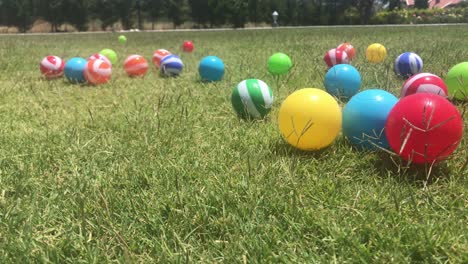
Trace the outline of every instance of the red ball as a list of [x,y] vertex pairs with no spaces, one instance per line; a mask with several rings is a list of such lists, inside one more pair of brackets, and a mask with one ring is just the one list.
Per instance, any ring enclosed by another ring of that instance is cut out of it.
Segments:
[[344,51],[339,49],[330,49],[325,55],[323,59],[329,68],[333,67],[334,65],[341,64],[348,64],[349,62],[348,54]]
[[439,77],[433,74],[427,73],[420,73],[413,76],[406,81],[403,85],[401,92],[401,97],[417,93],[431,93],[439,95],[445,97],[448,95],[447,87],[443,80]]
[[44,58],[43,59],[40,64],[40,70],[43,76],[47,78],[47,79],[51,79],[63,76],[65,63],[60,57],[51,55]]
[[97,59],[93,59],[88,61],[85,67],[84,74],[85,79],[91,84],[95,85],[107,83],[109,80],[111,76],[111,67],[110,63],[106,62],[105,60]]
[[185,41],[183,44],[183,50],[186,52],[192,52],[194,49],[194,44],[190,41]]
[[443,160],[453,153],[461,141],[463,132],[463,121],[459,112],[456,107],[443,97],[429,93],[417,93],[403,98],[398,102],[390,112],[386,121],[385,130],[386,135],[391,148],[405,160],[418,164],[431,163]]
[[125,62],[124,66],[125,70],[129,76],[134,77],[144,76],[146,73],[148,69],[148,64],[145,58],[139,55],[130,55],[125,61]]
[[352,60],[355,56],[355,50],[353,46],[349,43],[345,43],[347,42],[341,44],[336,48],[339,50],[345,51],[347,53],[349,60]]

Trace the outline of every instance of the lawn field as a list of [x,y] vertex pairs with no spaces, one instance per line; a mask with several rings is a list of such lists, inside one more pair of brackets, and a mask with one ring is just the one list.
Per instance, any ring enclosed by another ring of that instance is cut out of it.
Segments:
[[[27,36],[0,36],[0,263],[180,263],[409,263],[468,263],[467,167],[468,147],[466,134],[452,158],[436,167],[408,167],[396,157],[384,152],[377,153],[357,151],[340,135],[330,147],[322,151],[306,153],[295,150],[282,139],[277,124],[278,111],[282,101],[295,90],[308,87],[322,88],[326,67],[322,59],[326,51],[345,41],[351,42],[357,50],[357,57],[352,63],[361,73],[363,80],[362,89],[381,88],[398,95],[403,80],[396,78],[392,68],[394,58],[406,51],[414,51],[424,59],[424,71],[444,77],[451,66],[468,59],[468,26],[443,26],[439,27],[407,27],[249,30],[210,32],[127,33],[127,45],[118,44],[117,33],[95,34]],[[47,81],[40,77],[39,62],[44,56],[53,54],[66,59],[77,56],[88,57],[104,48],[112,48],[119,54],[119,65],[114,65],[111,82],[101,86],[73,85],[62,79]],[[269,84],[276,96],[272,111],[265,120],[252,122],[239,120],[232,109],[230,97],[235,85],[246,78],[258,78]],[[144,79],[133,79],[126,76],[122,66],[126,55],[139,54],[150,60],[154,49],[164,48],[180,55],[186,66],[180,78],[161,78],[153,65]],[[226,74],[220,83],[199,82],[198,63],[206,55],[217,55],[226,64]],[[267,73],[266,64],[268,57],[276,52],[284,52],[292,58],[294,67],[289,75],[278,80]],[[365,48],[376,41],[387,46],[388,56],[384,64],[368,64],[365,59]],[[194,54],[180,54],[180,46],[188,38],[196,44]],[[460,102],[456,104],[462,113],[467,107]],[[464,113],[465,133],[468,122]]]

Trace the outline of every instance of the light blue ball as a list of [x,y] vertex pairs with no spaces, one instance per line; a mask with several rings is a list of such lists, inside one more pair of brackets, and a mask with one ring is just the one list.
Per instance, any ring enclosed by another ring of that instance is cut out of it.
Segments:
[[360,74],[357,69],[352,66],[348,64],[338,64],[329,69],[325,76],[324,84],[326,89],[328,93],[337,97],[341,99],[348,99],[354,95],[358,92],[361,86],[361,78]]
[[223,76],[225,71],[225,67],[223,61],[219,58],[215,56],[208,56],[204,58],[200,61],[199,68],[199,73],[201,77],[202,80],[207,81],[219,81],[221,80]]
[[82,83],[86,82],[86,80],[84,76],[84,72],[87,62],[84,58],[76,57],[74,57],[67,61],[64,68],[64,73],[66,77],[70,82],[75,83]]
[[384,130],[385,124],[390,111],[399,100],[392,94],[383,90],[377,89],[370,89],[361,92],[353,96],[343,109],[343,117],[342,121],[343,129],[343,133],[351,143],[363,149],[374,150],[379,148],[377,147],[388,149],[389,145]]

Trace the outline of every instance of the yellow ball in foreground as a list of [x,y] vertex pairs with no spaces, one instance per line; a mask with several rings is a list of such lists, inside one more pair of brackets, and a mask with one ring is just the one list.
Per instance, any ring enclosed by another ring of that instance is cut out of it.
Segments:
[[387,53],[386,49],[383,45],[378,43],[374,43],[369,46],[368,47],[366,51],[366,57],[369,62],[375,63],[379,63],[384,61],[387,55]]
[[342,121],[342,113],[337,101],[333,97],[323,90],[314,88],[306,88],[294,92],[285,99],[280,108],[278,119],[279,128],[282,135],[289,144],[299,149],[309,151],[321,149],[328,146],[334,141],[341,129]]

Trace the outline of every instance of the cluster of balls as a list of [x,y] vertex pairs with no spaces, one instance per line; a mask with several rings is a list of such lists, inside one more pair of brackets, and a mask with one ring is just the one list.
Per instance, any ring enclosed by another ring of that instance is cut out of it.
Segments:
[[[58,56],[51,55],[43,58],[40,64],[40,70],[43,76],[48,79],[54,79],[64,76],[72,83],[86,83],[94,85],[98,85],[106,83],[110,80],[112,72],[112,66],[117,64],[118,60],[116,52],[110,49],[102,49],[104,50],[90,56],[86,59],[79,57],[75,57],[70,59],[66,62]],[[163,76],[177,76],[182,72],[184,65],[180,57],[164,49],[158,49],[153,54],[152,61],[156,68],[159,69]],[[127,57],[124,63],[124,71],[131,77],[142,77],[147,73],[149,65],[146,59],[140,55],[134,54]],[[184,52],[192,52],[194,48],[192,41],[185,41],[182,46]],[[125,36],[121,35],[118,39],[120,43],[125,44],[127,40]]]
[[[359,92],[361,84],[361,77],[357,69],[349,64],[356,54],[351,44],[344,43],[325,54],[324,60],[329,69],[325,76],[324,84],[326,92],[320,89],[310,88],[298,90],[287,97],[279,110],[278,122],[281,133],[288,143],[299,149],[307,151],[321,149],[330,145],[342,130],[345,137],[354,145],[361,149],[373,150],[380,149],[391,149],[406,161],[418,164],[433,164],[445,159],[453,153],[461,141],[463,133],[463,121],[459,111],[447,98],[449,94],[458,99],[465,99],[468,91],[468,62],[458,64],[449,71],[445,80],[431,73],[421,73],[423,64],[422,60],[416,53],[406,52],[395,58],[394,70],[397,75],[408,78],[402,86],[400,100],[392,94],[381,89],[369,89]],[[374,63],[384,62],[387,52],[383,45],[377,43],[369,46],[366,52],[367,61]],[[342,111],[336,99],[349,100]]]

